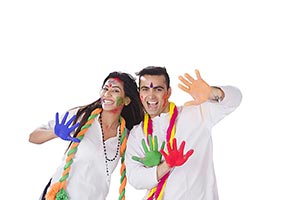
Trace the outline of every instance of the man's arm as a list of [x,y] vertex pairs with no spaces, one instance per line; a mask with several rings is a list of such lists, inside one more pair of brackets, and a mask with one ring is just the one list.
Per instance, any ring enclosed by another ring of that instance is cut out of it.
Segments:
[[[237,108],[241,102],[242,95],[239,89],[231,86],[221,86],[219,87],[211,86],[204,81],[200,75],[200,72],[197,70],[195,70],[196,76],[197,78],[195,79],[191,76],[185,72],[184,77],[179,75],[179,79],[181,82],[181,84],[178,84],[178,87],[192,96],[194,100],[185,103],[185,105],[202,105],[207,104],[201,110],[206,110],[210,113],[209,115],[213,124],[217,123],[217,122]],[[207,103],[204,102],[209,102]]]
[[148,167],[147,167],[143,164],[131,158],[135,157],[143,158],[145,155],[144,151],[142,147],[141,142],[144,138],[143,130],[142,129],[140,125],[136,127],[135,127],[131,130],[128,138],[127,145],[125,162],[128,181],[134,188],[139,189],[150,189],[157,185],[158,183],[158,176],[160,177],[164,172],[165,171],[160,171],[162,172],[158,174],[159,169],[157,171],[158,166]]
[[210,103],[211,101],[206,105],[201,104],[203,105],[202,109],[205,110],[211,114],[207,115],[210,116],[210,121],[211,119],[212,124],[215,124],[232,112],[239,106],[242,100],[242,95],[241,91],[237,88],[232,86],[220,86],[220,87],[224,93],[224,96],[222,100],[218,103]]
[[167,165],[166,161],[163,161],[162,163],[157,166],[157,171],[156,169],[157,175],[157,181],[159,181],[163,176],[169,172],[172,168],[170,168],[168,164]]

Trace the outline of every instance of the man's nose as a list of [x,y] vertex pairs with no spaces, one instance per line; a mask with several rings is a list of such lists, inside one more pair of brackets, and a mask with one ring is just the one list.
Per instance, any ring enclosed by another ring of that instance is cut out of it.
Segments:
[[150,99],[156,98],[155,97],[155,95],[154,90],[150,89],[148,95]]

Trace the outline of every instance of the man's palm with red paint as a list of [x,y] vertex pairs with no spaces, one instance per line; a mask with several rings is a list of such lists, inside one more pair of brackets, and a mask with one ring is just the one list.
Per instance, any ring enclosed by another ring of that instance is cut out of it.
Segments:
[[167,163],[171,168],[174,167],[183,165],[193,153],[194,151],[193,149],[189,150],[184,156],[184,153],[185,141],[182,142],[179,149],[177,149],[177,142],[175,137],[173,140],[172,148],[170,143],[169,141],[167,145],[168,153],[168,155],[164,150],[160,150],[161,153],[164,157]]

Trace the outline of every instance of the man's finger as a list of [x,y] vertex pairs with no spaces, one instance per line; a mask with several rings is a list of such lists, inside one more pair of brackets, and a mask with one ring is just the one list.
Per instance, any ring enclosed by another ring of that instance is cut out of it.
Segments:
[[163,141],[163,142],[160,149],[163,150],[165,147],[165,141]]
[[154,150],[157,151],[158,149],[158,141],[157,136],[154,136]]
[[133,161],[134,160],[142,163],[142,159],[136,156],[132,156]]
[[195,69],[195,73],[198,80],[202,79],[200,73],[198,69]]
[[149,151],[146,144],[144,138],[142,141],[142,145],[145,153],[148,153]]
[[184,76],[191,82],[195,81],[195,80],[192,76],[187,73],[185,73]]
[[189,93],[189,88],[188,88],[183,85],[179,83],[178,86],[179,88],[185,92]]

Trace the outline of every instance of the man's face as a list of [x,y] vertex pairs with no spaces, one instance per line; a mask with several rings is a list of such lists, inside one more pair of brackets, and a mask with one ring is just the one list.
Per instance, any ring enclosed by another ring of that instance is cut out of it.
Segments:
[[152,118],[161,114],[161,113],[165,113],[169,111],[169,104],[168,100],[171,94],[171,88],[167,89],[165,78],[163,75],[145,75],[140,77],[140,98],[144,108],[146,111],[150,116]]

